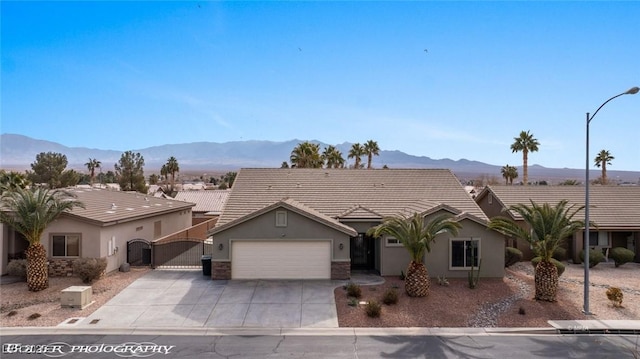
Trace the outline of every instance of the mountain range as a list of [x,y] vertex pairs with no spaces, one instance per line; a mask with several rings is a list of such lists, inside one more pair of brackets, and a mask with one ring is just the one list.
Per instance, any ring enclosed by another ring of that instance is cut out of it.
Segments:
[[[171,144],[131,150],[135,153],[139,152],[144,158],[146,171],[156,172],[172,155],[178,160],[181,171],[230,171],[245,167],[280,167],[283,162],[288,160],[293,148],[305,140],[293,139],[281,142],[248,140],[219,143],[213,142],[201,142],[178,144]],[[66,155],[69,167],[82,172],[86,171],[85,163],[91,158],[100,160],[105,171],[113,168],[113,164],[118,162],[123,152],[114,150],[105,150],[82,147],[68,147],[58,143],[36,139],[17,134],[1,134],[0,139],[0,165],[3,169],[20,170],[30,169],[30,164],[34,162],[37,154],[44,152],[57,152]],[[379,156],[374,156],[373,165],[376,169],[386,165],[391,168],[449,168],[460,178],[474,179],[480,176],[495,177],[502,181],[501,166],[470,160],[433,159],[425,156],[415,156],[399,151],[380,150]],[[571,178],[580,182],[584,179],[584,169],[549,168],[538,165],[529,165],[529,181],[543,181],[557,182]],[[609,179],[615,179],[620,182],[635,183],[640,182],[640,171],[620,171],[611,170],[607,172]],[[346,156],[352,144],[346,142],[335,146]],[[593,170],[590,176],[595,179],[600,175],[599,171]],[[328,145],[319,141],[309,140],[320,145],[321,149]],[[519,173],[522,174],[522,168],[518,167]]]

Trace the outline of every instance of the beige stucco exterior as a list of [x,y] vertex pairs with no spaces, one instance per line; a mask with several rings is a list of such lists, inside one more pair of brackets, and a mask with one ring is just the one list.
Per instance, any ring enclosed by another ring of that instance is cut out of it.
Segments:
[[[157,216],[107,225],[82,221],[71,217],[61,217],[48,226],[42,236],[41,240],[46,249],[50,259],[65,259],[65,257],[52,257],[51,244],[53,234],[81,234],[80,252],[82,257],[95,258],[106,257],[108,262],[106,271],[109,272],[118,269],[120,265],[127,261],[127,241],[134,239],[145,239],[151,241],[156,238],[161,237],[191,226],[191,211],[181,211]],[[155,225],[159,220],[161,231],[160,236],[154,237]],[[117,251],[109,252],[109,242],[114,238],[113,248],[117,247]]]

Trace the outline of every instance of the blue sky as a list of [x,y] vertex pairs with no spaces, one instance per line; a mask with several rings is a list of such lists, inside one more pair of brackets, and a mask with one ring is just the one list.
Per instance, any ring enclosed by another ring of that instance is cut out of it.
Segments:
[[[66,145],[125,151],[172,143],[312,139],[331,144],[376,140],[383,150],[397,150],[433,158],[470,159],[497,165],[521,165],[522,154],[510,152],[511,143],[521,130],[528,130],[540,141],[540,151],[530,154],[530,163],[551,167],[585,168],[585,112],[593,112],[607,99],[640,84],[640,43],[639,36],[640,2],[206,2],[1,2],[1,132],[21,134]],[[610,170],[640,170],[640,94],[623,96],[606,105],[591,122],[591,156],[606,148],[615,158]]]

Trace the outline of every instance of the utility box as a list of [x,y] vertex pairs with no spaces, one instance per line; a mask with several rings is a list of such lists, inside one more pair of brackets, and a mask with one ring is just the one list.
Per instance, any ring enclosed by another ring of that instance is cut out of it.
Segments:
[[92,303],[92,286],[71,286],[61,291],[61,307],[67,307],[78,308],[83,309]]

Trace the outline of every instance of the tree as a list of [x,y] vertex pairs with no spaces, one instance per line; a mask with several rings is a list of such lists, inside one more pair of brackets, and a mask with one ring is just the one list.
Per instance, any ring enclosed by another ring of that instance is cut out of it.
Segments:
[[237,172],[227,172],[227,173],[221,176],[222,183],[225,184],[225,188],[218,188],[221,189],[232,188],[234,182],[237,175]]
[[151,174],[149,177],[149,184],[152,185],[156,185],[159,181],[159,176],[156,174]]
[[540,257],[541,259],[534,272],[535,290],[535,300],[556,301],[556,297],[558,285],[558,275],[557,268],[551,261],[554,251],[563,244],[565,239],[584,227],[584,221],[573,219],[584,206],[577,208],[573,205],[567,207],[567,200],[563,200],[554,206],[547,203],[540,205],[531,200],[531,205],[519,204],[510,206],[508,210],[518,214],[529,227],[524,228],[517,224],[513,219],[501,216],[492,218],[489,223],[489,228],[494,229],[510,237],[524,239],[530,244],[535,255]]
[[20,188],[25,189],[30,183],[25,174],[13,171],[7,172],[4,170],[0,170],[0,194],[6,191],[14,190]]
[[374,155],[378,157],[380,149],[376,141],[370,140],[368,140],[364,145],[363,150],[364,148],[364,154],[368,155],[367,169],[371,169],[372,158]]
[[95,183],[94,182],[95,175],[95,171],[97,168],[101,168],[101,162],[96,159],[89,158],[89,160],[85,165],[89,171],[90,179],[91,184]]
[[287,161],[283,161],[281,164],[281,167],[279,168],[289,168],[289,165]]
[[135,191],[143,193],[147,192],[143,170],[144,160],[140,153],[134,153],[131,151],[126,151],[121,157],[118,163],[114,165],[117,180],[122,191]]
[[360,169],[361,167],[361,158],[365,153],[364,146],[363,146],[359,143],[354,143],[356,144],[352,144],[352,146],[349,152],[348,157],[349,158],[355,158],[354,169]]
[[607,150],[602,149],[594,159],[596,167],[602,167],[602,172],[601,181],[603,185],[607,185],[607,175],[606,173],[607,169],[607,165],[611,165],[611,160],[616,159],[612,156],[608,150]]
[[408,295],[414,297],[423,297],[428,294],[430,286],[430,279],[426,268],[424,264],[424,254],[431,251],[431,246],[437,235],[444,232],[448,232],[455,236],[461,226],[459,223],[451,220],[450,216],[444,215],[439,216],[427,221],[424,217],[416,213],[410,217],[391,217],[387,218],[379,225],[369,229],[367,234],[376,237],[384,234],[398,239],[409,253],[411,259],[406,272],[405,279],[405,290]]
[[48,277],[47,256],[45,248],[41,243],[41,237],[46,227],[64,212],[69,211],[76,207],[85,207],[73,194],[62,190],[52,190],[40,187],[26,189],[18,187],[2,194],[0,206],[0,220],[13,228],[28,240],[29,246],[26,252],[27,260],[27,283],[29,291],[38,291],[48,288]]
[[503,166],[501,170],[502,175],[505,180],[505,184],[513,184],[513,180],[518,177],[518,172],[516,167],[508,165]]
[[179,170],[179,165],[177,160],[175,157],[171,156],[167,161],[165,165],[166,174],[170,174],[171,176],[171,182],[170,193],[173,193],[175,184],[175,173],[180,171]]
[[28,178],[33,184],[45,183],[51,189],[63,187],[66,185],[62,183],[61,178],[62,174],[68,163],[66,155],[60,153],[48,152],[42,152],[36,155],[36,160],[31,165],[32,172],[27,173]]
[[515,142],[511,146],[512,153],[518,152],[522,152],[523,156],[523,185],[528,185],[528,156],[529,152],[534,152],[538,151],[539,141],[533,137],[534,136],[528,132],[530,131],[521,131],[520,136],[514,138]]
[[290,157],[291,167],[300,168],[322,168],[323,162],[320,153],[319,145],[306,141],[299,144],[292,151]]
[[325,147],[321,157],[325,164],[327,168],[343,168],[345,161],[343,157],[341,152],[334,146],[330,145],[331,146]]

